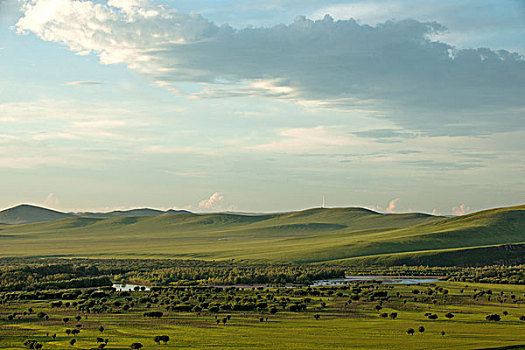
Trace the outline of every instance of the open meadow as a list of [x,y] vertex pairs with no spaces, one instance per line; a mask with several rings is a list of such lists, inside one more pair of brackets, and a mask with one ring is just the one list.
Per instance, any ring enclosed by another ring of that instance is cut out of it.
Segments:
[[[117,292],[110,288],[4,293],[0,295],[0,349],[21,349],[28,340],[26,347],[37,349],[128,349],[135,343],[134,347],[154,348],[235,349],[462,349],[525,349],[525,285],[499,285],[441,281],[434,283],[415,285],[387,284],[363,282],[341,286],[281,288],[234,288],[200,287],[154,288],[150,291]],[[155,336],[168,336],[167,345],[162,339]]]

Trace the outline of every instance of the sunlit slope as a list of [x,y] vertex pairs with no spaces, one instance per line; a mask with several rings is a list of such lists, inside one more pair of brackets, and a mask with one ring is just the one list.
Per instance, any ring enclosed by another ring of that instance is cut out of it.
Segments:
[[461,217],[446,218],[420,214],[381,214],[360,208],[313,209],[291,213],[250,216],[227,214],[185,215],[169,214],[145,217],[91,218],[70,218],[53,222],[0,227],[0,256],[74,256],[97,257],[152,257],[265,260],[283,262],[351,261],[360,258],[401,253],[423,252],[525,242],[525,206],[490,210]]

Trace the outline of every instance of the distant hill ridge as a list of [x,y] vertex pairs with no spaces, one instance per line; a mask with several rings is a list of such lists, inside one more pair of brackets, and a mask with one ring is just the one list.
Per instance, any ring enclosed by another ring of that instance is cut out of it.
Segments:
[[484,265],[498,263],[525,264],[525,205],[487,210],[462,216],[446,217],[418,213],[384,214],[361,208],[315,208],[293,212],[250,215],[223,213],[196,214],[185,211],[175,213],[144,209],[103,213],[62,213],[43,208],[23,205],[0,212],[0,218],[16,224],[0,225],[0,257],[24,256],[154,258],[188,258],[218,260],[228,259],[290,263],[329,263],[359,265],[393,265],[408,264],[441,266],[460,265]]
[[94,218],[130,217],[135,216],[155,216],[167,214],[192,214],[191,212],[184,210],[176,210],[172,209],[165,211],[147,208],[142,208],[127,210],[119,210],[108,212],[82,212],[76,213],[72,212],[66,213],[38,206],[26,204],[22,204],[17,206],[0,211],[0,224],[16,225],[25,224],[47,222],[51,222],[67,218],[77,217]]
[[[51,209],[34,205],[22,204],[17,206],[0,211],[0,224],[17,225],[34,223],[51,222],[67,218],[73,218],[77,217],[88,218],[107,218],[143,216],[145,217],[172,214],[205,215],[257,216],[274,215],[285,215],[298,218],[311,215],[320,212],[326,213],[326,209],[335,210],[339,213],[343,213],[350,216],[356,216],[372,214],[379,215],[385,215],[365,208],[357,207],[335,208],[314,208],[290,212],[274,213],[269,214],[259,213],[232,212],[202,213],[197,214],[190,211],[170,209],[165,211],[149,208],[139,208],[127,210],[116,210],[108,212],[61,212]],[[430,214],[414,213],[410,215],[418,215],[422,217],[430,217]]]

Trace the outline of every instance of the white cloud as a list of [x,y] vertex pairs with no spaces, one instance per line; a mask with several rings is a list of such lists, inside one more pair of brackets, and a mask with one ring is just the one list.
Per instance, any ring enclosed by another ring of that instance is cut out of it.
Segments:
[[221,204],[224,198],[223,195],[222,195],[217,192],[215,192],[207,199],[200,201],[198,206],[200,209],[204,209],[208,210],[213,209],[217,209]]
[[418,2],[418,6],[414,6],[412,1],[392,0],[359,0],[332,5],[326,5],[314,11],[311,16],[315,19],[320,19],[329,14],[337,19],[345,19],[356,18],[359,22],[372,25],[392,19],[412,18],[421,21],[437,21],[445,25],[449,29],[432,38],[451,43],[456,46],[471,47],[473,42],[482,47],[492,47],[486,43],[496,43],[501,47],[514,50],[524,50],[523,44],[516,39],[522,36],[523,27],[523,2],[513,0],[489,1],[469,0],[457,1],[427,0]]
[[[362,25],[351,19],[336,21],[329,17],[314,21],[299,16],[292,24],[263,28],[248,28],[237,30],[225,25],[219,26],[198,15],[180,13],[163,5],[155,5],[145,0],[138,1],[122,0],[105,3],[74,0],[27,0],[22,9],[24,14],[17,24],[18,32],[33,32],[44,40],[62,43],[79,54],[95,53],[103,64],[123,64],[146,75],[154,83],[180,94],[185,83],[201,84],[202,91],[188,95],[195,98],[246,96],[260,96],[292,100],[321,107],[337,106],[342,109],[368,110],[376,116],[389,119],[399,125],[431,134],[486,134],[524,127],[522,121],[523,96],[525,92],[525,61],[519,56],[503,50],[477,49],[459,50],[443,42],[433,41],[428,38],[446,29],[436,22],[420,22],[415,20],[389,21],[372,26]],[[361,4],[354,11],[373,13],[375,4]]]
[[399,17],[404,18],[410,17],[410,15],[407,11],[415,6],[404,5],[398,2],[387,2],[368,1],[364,2],[357,2],[345,4],[339,4],[323,7],[315,12],[311,17],[315,19],[322,19],[327,13],[336,19],[349,19],[354,18],[368,24],[375,24]]
[[395,211],[397,204],[400,199],[401,198],[395,198],[390,201],[388,207],[386,208],[386,212],[391,213]]
[[318,126],[313,128],[294,128],[281,131],[278,135],[283,139],[251,147],[250,149],[261,151],[266,151],[282,153],[305,153],[314,151],[317,152],[326,152],[341,151],[341,148],[346,148],[365,144],[365,141],[361,141],[337,127]]
[[452,208],[452,212],[454,215],[458,215],[458,216],[467,214],[470,210],[470,207],[466,206],[463,202],[461,205]]
[[208,176],[207,173],[198,171],[187,170],[179,171],[168,170],[164,170],[165,173],[176,176],[192,178],[203,178]]

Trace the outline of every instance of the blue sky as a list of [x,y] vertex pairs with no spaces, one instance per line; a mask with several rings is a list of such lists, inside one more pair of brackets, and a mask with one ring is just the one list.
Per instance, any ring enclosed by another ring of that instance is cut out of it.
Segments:
[[524,164],[525,134],[525,2],[519,1],[422,1],[366,1],[157,1],[135,0],[83,1],[71,0],[0,0],[0,208],[26,202],[64,210],[105,210],[136,207],[185,208],[196,211],[280,211],[319,206],[324,195],[329,206],[363,206],[385,212],[415,211],[460,214],[486,208],[522,203],[525,196]]

